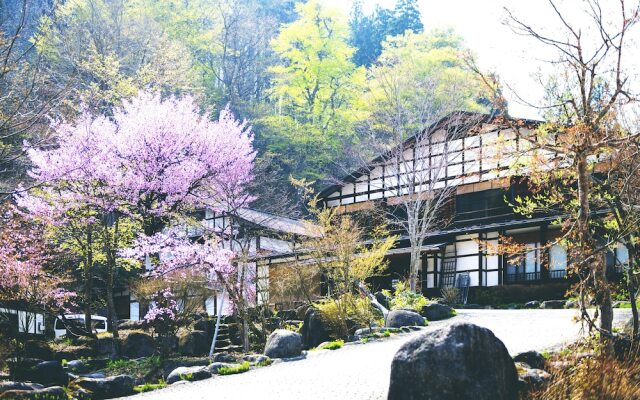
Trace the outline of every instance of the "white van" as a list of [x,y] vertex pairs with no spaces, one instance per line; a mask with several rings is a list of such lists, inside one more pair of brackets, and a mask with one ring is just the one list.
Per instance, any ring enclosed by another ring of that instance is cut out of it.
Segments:
[[[92,315],[91,320],[92,329],[94,333],[99,333],[107,331],[107,318],[102,316]],[[54,328],[55,338],[63,337],[67,334],[67,330],[65,327],[65,321],[62,320],[62,317],[57,316],[54,323]],[[85,314],[71,314],[64,316],[65,320],[77,324],[82,327],[84,327],[85,321]]]

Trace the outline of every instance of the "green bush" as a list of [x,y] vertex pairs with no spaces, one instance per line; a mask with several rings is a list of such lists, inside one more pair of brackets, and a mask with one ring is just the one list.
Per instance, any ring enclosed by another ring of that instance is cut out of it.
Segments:
[[328,298],[313,304],[320,312],[320,316],[331,332],[331,336],[335,339],[346,338],[351,332],[354,326],[361,327],[371,327],[371,325],[381,319],[382,315],[378,310],[373,308],[369,299],[348,293],[343,295],[338,298]]
[[218,371],[219,376],[220,375],[229,375],[243,373],[249,370],[250,369],[250,365],[248,361],[243,362],[243,363],[236,366],[225,367],[221,367]]
[[393,293],[387,290],[382,290],[383,294],[391,299],[389,303],[392,310],[403,309],[411,309],[420,312],[424,306],[428,305],[428,299],[419,293],[412,292],[406,283],[402,282],[398,282]]
[[344,340],[339,339],[328,343],[320,347],[320,349],[331,350],[335,350],[343,347],[344,345]]

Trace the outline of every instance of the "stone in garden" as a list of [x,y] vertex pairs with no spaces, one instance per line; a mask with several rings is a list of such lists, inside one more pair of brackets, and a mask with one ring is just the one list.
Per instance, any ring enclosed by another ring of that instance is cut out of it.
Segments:
[[182,380],[192,381],[196,381],[206,379],[211,377],[211,373],[209,371],[207,367],[199,366],[195,366],[193,367],[179,367],[173,370],[168,376],[166,382],[169,384]]
[[26,380],[42,384],[45,386],[66,386],[68,382],[68,376],[66,372],[59,361],[44,361],[37,364],[24,372]]
[[0,394],[0,399],[21,400],[68,400],[68,396],[63,388],[59,386],[52,386],[44,389],[26,390],[12,390],[6,391]]
[[96,378],[82,377],[75,380],[68,385],[71,390],[82,390],[90,393],[93,400],[109,399],[114,398],[127,396],[133,394],[134,378],[128,375],[119,375],[105,378]]
[[29,382],[4,381],[0,381],[0,393],[2,393],[11,390],[19,390],[23,391],[32,390],[42,389],[45,387],[41,384]]
[[147,325],[147,324],[145,320],[130,320],[126,319],[124,320],[120,320],[117,322],[119,331],[120,330],[138,330],[145,329]]
[[206,367],[207,371],[211,374],[218,374],[220,369],[223,368],[228,368],[238,366],[238,365],[239,364],[235,363],[215,362]]
[[467,323],[456,323],[449,326],[414,337],[402,346],[395,355],[392,364],[388,400],[397,400],[437,399],[442,400],[512,400],[518,397],[518,377],[514,363],[504,345],[490,330]]
[[149,334],[138,332],[132,332],[126,338],[122,346],[122,354],[130,358],[135,358],[148,357],[154,354],[155,350],[155,343],[153,338]]
[[544,369],[546,361],[544,357],[540,353],[536,351],[528,351],[517,354],[514,358],[514,362],[519,362],[527,364],[530,368],[539,369]]
[[207,355],[209,352],[211,344],[211,339],[206,331],[202,331],[194,330],[179,337],[178,342],[178,349],[181,354],[187,356],[198,356]]
[[300,356],[302,351],[302,338],[300,334],[292,331],[282,329],[278,329],[271,333],[267,339],[264,352],[265,355],[271,358],[290,358]]
[[414,311],[406,310],[391,310],[387,316],[385,326],[387,327],[398,328],[417,325],[418,326],[424,326],[426,320],[421,315]]
[[213,361],[218,362],[235,363],[237,362],[237,358],[230,354],[225,352],[220,352],[222,353],[215,353],[213,356]]
[[565,303],[564,308],[569,309],[574,309],[579,308],[579,301],[575,300],[570,300]]
[[529,309],[536,309],[540,308],[541,304],[539,301],[533,300],[535,301],[531,301],[527,302],[524,304],[524,308]]
[[214,331],[215,327],[215,319],[202,318],[195,322],[194,327],[194,331],[204,331],[208,333]]
[[374,327],[370,328],[361,328],[355,331],[354,336],[358,339],[362,337],[366,336],[379,332],[381,329],[378,327]]
[[541,307],[541,308],[546,309],[563,309],[566,303],[566,300],[549,300],[547,301],[542,302]]
[[320,313],[320,311],[314,308],[309,308],[306,312],[302,326],[299,333],[302,335],[303,347],[306,349],[317,347],[320,343],[331,340],[330,335],[330,330],[322,319]]
[[296,308],[296,320],[304,320],[306,314],[310,307],[307,303]]
[[423,307],[422,310],[421,315],[425,317],[428,321],[436,321],[445,319],[449,318],[453,316],[454,312],[453,308],[447,305],[438,303],[432,303]]
[[189,358],[167,359],[162,362],[163,378],[164,376],[165,380],[172,371],[179,367],[189,367],[198,366],[205,367],[209,365],[211,361],[211,359],[207,357],[200,357],[196,358],[193,357]]
[[537,388],[545,384],[551,380],[551,375],[547,372],[543,370],[534,368],[528,368],[526,364],[520,363],[516,363],[518,371],[519,380],[524,387],[526,391]]
[[264,355],[258,354],[249,354],[251,355],[246,355],[242,357],[242,361],[247,361],[252,364],[256,364],[269,362],[270,358]]
[[83,360],[72,360],[68,362],[67,361],[66,368],[70,371],[76,373],[82,373],[88,371],[88,367]]

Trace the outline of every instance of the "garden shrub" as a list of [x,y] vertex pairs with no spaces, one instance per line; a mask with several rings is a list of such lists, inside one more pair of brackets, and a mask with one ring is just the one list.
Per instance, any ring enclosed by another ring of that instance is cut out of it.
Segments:
[[459,303],[460,301],[460,289],[455,287],[449,287],[447,288],[442,288],[441,290],[441,294],[443,302],[448,305],[453,306]]
[[361,297],[348,293],[336,298],[328,298],[315,303],[314,306],[320,311],[320,315],[323,321],[327,326],[331,333],[332,337],[336,339],[345,338],[359,327],[371,327],[374,322],[378,322],[382,317],[379,311],[372,306],[370,300],[365,297]]
[[417,312],[420,312],[424,306],[428,305],[428,300],[422,294],[413,292],[409,288],[408,284],[404,282],[398,282],[392,294],[389,290],[382,290],[383,294],[391,299],[389,303],[392,310],[403,309],[411,309]]

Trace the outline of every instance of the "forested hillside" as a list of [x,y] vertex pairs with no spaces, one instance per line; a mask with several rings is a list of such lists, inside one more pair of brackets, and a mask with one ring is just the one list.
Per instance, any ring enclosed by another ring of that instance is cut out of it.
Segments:
[[257,167],[269,187],[289,191],[289,176],[316,181],[318,185],[342,174],[347,170],[391,143],[391,128],[380,115],[388,105],[386,91],[389,78],[400,79],[406,106],[421,101],[419,89],[424,81],[437,82],[431,95],[437,102],[439,94],[450,103],[451,87],[456,87],[455,109],[484,109],[485,97],[465,61],[472,56],[459,36],[451,30],[433,30],[423,25],[416,0],[398,0],[392,10],[379,7],[365,14],[361,1],[355,2],[349,16],[316,0],[297,2],[289,0],[69,0],[45,2],[33,0],[5,0],[0,2],[1,22],[0,52],[4,66],[0,72],[0,174],[2,193],[9,193],[19,184],[28,185],[22,148],[24,140],[44,146],[55,145],[57,139],[49,134],[49,119],[72,119],[81,111],[106,114],[142,89],[160,92],[163,96],[191,94],[215,115],[226,106],[253,126],[254,145],[258,152]]

